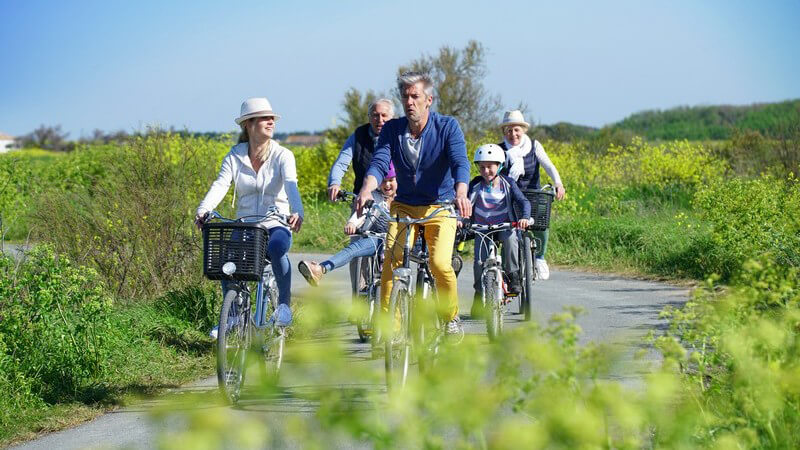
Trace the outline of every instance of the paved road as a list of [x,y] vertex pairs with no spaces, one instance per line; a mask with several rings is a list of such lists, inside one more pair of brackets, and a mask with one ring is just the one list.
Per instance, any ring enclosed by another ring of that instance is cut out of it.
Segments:
[[[640,379],[641,371],[646,370],[645,363],[630,361],[635,350],[642,347],[642,338],[649,330],[662,328],[666,325],[657,316],[666,305],[679,305],[687,300],[688,289],[658,283],[626,279],[620,277],[554,269],[550,280],[535,285],[535,310],[540,320],[562,311],[565,306],[573,305],[582,307],[587,312],[576,321],[583,329],[582,341],[619,342],[630,363],[618,369],[614,375],[624,383],[635,385]],[[148,411],[163,403],[163,399],[156,399],[107,414],[93,421],[68,430],[52,434],[17,447],[27,449],[110,447],[124,446],[138,448],[153,448],[153,426],[148,417]],[[286,398],[266,404],[262,401],[250,405],[261,414],[271,414],[270,420],[284,421],[293,414],[307,414],[314,411],[314,404],[287,394]],[[335,328],[333,335],[346,340],[354,355],[353,364],[381,364],[368,358],[368,345],[356,343],[354,327],[343,324]],[[348,271],[344,268],[328,275],[324,281],[325,292],[345,298],[349,295]],[[472,263],[466,263],[459,279],[460,309],[468,312],[472,296]],[[207,378],[184,388],[180,392],[205,391],[216,389],[216,378]],[[298,273],[293,271],[293,292],[310,294],[306,283]],[[467,320],[465,324],[467,333],[485,333],[484,323]],[[289,393],[311,388],[307,385],[292,385],[289,380],[284,386]],[[520,316],[510,315],[506,321],[508,327],[520,323]],[[291,256],[294,268],[301,257],[296,254]],[[320,255],[302,255],[320,260]]]

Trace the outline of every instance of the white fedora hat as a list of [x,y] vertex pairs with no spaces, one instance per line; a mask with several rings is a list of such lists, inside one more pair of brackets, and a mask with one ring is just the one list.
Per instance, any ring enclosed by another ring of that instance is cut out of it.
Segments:
[[279,119],[281,116],[274,113],[271,105],[267,98],[263,97],[255,97],[253,98],[249,98],[244,101],[241,106],[240,116],[234,120],[238,126],[245,120],[255,117],[266,117],[271,116],[275,118],[275,120]]
[[525,122],[523,114],[520,110],[511,110],[504,113],[503,121],[500,125],[501,128],[511,125],[520,125],[530,128],[530,123]]

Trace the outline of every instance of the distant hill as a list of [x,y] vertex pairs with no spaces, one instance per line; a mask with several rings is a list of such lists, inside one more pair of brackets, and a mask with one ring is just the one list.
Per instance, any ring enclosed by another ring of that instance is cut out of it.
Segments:
[[714,140],[730,138],[734,129],[757,131],[765,136],[779,137],[784,135],[800,122],[800,99],[773,103],[754,104],[747,106],[732,106],[728,105],[716,106],[681,107],[665,110],[653,110],[636,113],[609,127],[615,130],[625,130],[650,140],[669,140],[676,139],[705,140],[710,139]]

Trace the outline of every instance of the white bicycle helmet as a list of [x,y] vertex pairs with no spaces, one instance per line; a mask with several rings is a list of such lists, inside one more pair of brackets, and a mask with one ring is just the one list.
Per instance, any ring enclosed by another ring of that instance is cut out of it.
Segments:
[[474,163],[483,162],[495,162],[501,165],[505,162],[506,156],[504,151],[498,144],[484,144],[477,148],[473,160]]

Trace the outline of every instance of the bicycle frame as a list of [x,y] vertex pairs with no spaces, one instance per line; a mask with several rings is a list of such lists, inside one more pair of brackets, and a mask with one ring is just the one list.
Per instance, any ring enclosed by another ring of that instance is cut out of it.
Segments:
[[[432,336],[425,336],[424,318],[416,318],[417,303],[426,299],[428,292],[428,280],[432,280],[425,251],[418,259],[419,266],[417,284],[422,286],[416,296],[412,290],[412,270],[410,266],[414,242],[411,238],[412,228],[416,225],[421,225],[438,216],[443,212],[448,212],[450,217],[456,218],[452,203],[439,207],[427,216],[419,219],[392,217],[385,213],[389,221],[407,226],[401,266],[394,269],[392,273],[393,286],[390,296],[390,316],[388,322],[392,322],[393,311],[397,311],[400,318],[400,330],[387,334],[393,337],[385,339],[385,348],[387,387],[392,390],[396,381],[400,387],[404,386],[407,378],[411,347],[416,348],[420,369],[423,370],[429,358],[436,355],[442,334],[437,319],[434,326],[436,330]],[[402,361],[398,381],[394,379],[394,359],[393,347],[398,337],[398,345],[402,345],[400,357]]]
[[[503,325],[503,318],[505,314],[507,296],[503,287],[504,282],[502,264],[502,257],[499,253],[496,241],[496,235],[506,231],[517,232],[513,223],[501,223],[493,225],[484,225],[474,224],[469,227],[475,233],[479,248],[482,247],[486,249],[486,258],[482,263],[481,284],[481,298],[484,308],[488,307],[490,311],[486,314],[487,324],[487,333],[491,339],[495,339],[502,331]],[[492,304],[487,304],[488,300]]]

